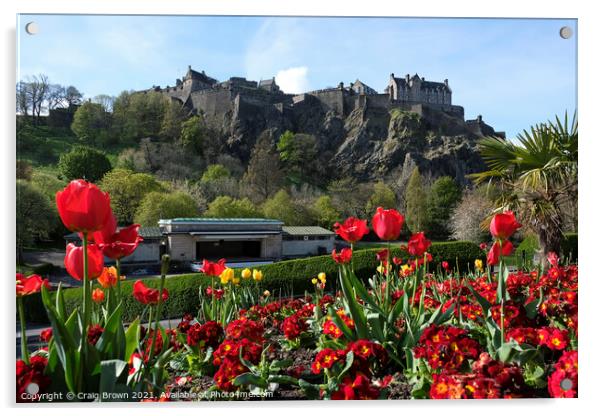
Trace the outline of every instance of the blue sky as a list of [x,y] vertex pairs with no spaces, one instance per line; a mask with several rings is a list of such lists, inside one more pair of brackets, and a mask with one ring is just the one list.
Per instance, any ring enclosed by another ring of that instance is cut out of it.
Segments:
[[[524,128],[576,108],[576,35],[566,41],[559,36],[559,28],[569,26],[577,33],[576,20],[487,19],[239,17],[20,15],[18,25],[18,77],[22,78],[39,73],[46,73],[52,82],[77,86],[88,98],[100,94],[116,95],[125,90],[140,90],[156,85],[175,85],[175,79],[185,74],[188,65],[220,80],[241,75],[253,80],[275,77],[285,92],[296,92],[333,86],[342,81],[347,84],[358,78],[378,91],[384,90],[391,72],[398,76],[417,73],[429,80],[440,81],[447,78],[453,91],[453,103],[464,106],[466,119],[481,114],[487,123],[513,137]],[[38,23],[39,33],[33,37],[25,33],[24,25],[31,21]]]

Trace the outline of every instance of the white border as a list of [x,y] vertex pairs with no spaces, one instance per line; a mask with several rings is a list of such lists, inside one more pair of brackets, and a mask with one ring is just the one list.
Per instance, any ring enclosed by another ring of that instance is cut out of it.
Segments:
[[[92,0],[77,2],[65,0],[6,2],[0,2],[2,29],[2,80],[0,92],[2,134],[0,140],[2,146],[1,181],[3,237],[0,241],[4,270],[2,281],[2,312],[5,324],[1,332],[3,348],[0,393],[5,406],[11,406],[14,395],[14,296],[12,279],[14,256],[14,133],[15,29],[16,13],[180,14],[289,15],[491,17],[536,17],[579,18],[579,92],[581,140],[580,156],[580,255],[581,282],[580,299],[580,398],[576,400],[530,400],[483,402],[438,402],[334,403],[304,402],[201,404],[192,409],[184,405],[158,406],[143,404],[128,407],[127,413],[163,414],[167,412],[225,414],[235,411],[254,414],[303,414],[322,412],[340,412],[364,415],[368,413],[459,414],[481,414],[536,413],[548,415],[589,414],[599,401],[602,370],[600,363],[602,341],[600,319],[601,292],[600,253],[601,238],[597,233],[600,213],[599,158],[602,154],[600,126],[601,73],[599,42],[602,38],[600,13],[595,9],[596,2],[555,1],[533,2],[514,0],[491,2],[460,0],[435,1],[427,0],[398,2],[379,0],[364,1],[348,0],[344,1],[221,0],[196,1],[188,0]],[[37,408],[10,408],[10,413],[79,414],[104,414],[116,405],[59,408],[56,404]]]

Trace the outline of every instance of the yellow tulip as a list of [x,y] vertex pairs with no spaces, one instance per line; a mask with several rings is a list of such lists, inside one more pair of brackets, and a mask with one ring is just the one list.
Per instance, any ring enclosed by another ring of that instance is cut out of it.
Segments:
[[235,277],[232,279],[232,283],[236,285],[240,284],[240,279],[239,277]]
[[252,275],[253,275],[253,279],[258,282],[262,280],[263,278],[263,274],[260,270],[254,269]]
[[475,267],[476,270],[481,271],[483,270],[483,264],[482,260],[478,259],[476,259],[474,263]]
[[318,283],[318,279],[314,278],[312,278],[312,281],[311,279],[312,284],[316,285]]
[[263,293],[264,297],[269,297],[271,294],[269,290],[265,290]]
[[326,274],[322,272],[318,274],[318,279],[323,283],[327,282],[326,281]]
[[248,268],[246,268],[242,271],[241,275],[243,279],[248,279],[252,277],[252,273],[250,269]]
[[220,281],[223,285],[227,284],[234,279],[235,275],[234,270],[230,268],[226,268],[220,275]]

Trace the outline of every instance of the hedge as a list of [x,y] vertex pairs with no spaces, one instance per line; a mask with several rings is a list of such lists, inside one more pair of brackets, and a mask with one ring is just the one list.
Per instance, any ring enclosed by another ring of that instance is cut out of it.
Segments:
[[[284,261],[256,267],[263,272],[264,279],[260,284],[261,290],[270,290],[275,297],[303,293],[307,290],[313,290],[311,280],[321,272],[326,273],[331,289],[337,276],[337,265],[329,255]],[[199,288],[210,284],[209,278],[198,273],[167,277],[165,286],[169,292],[169,300],[163,307],[163,318],[179,317],[186,313],[196,314],[200,306],[199,295]],[[433,244],[429,251],[433,257],[433,268],[445,260],[453,267],[458,267],[462,273],[467,271],[477,257],[484,260],[484,254],[475,243],[468,242],[442,242]],[[359,278],[366,280],[372,276],[378,264],[376,253],[381,249],[359,249],[354,252],[353,260],[354,270]],[[145,308],[130,296],[134,279],[122,283],[125,306],[125,320],[134,320]],[[29,322],[46,322],[45,313],[39,295],[33,295],[26,298],[26,315]],[[67,310],[73,310],[81,301],[81,288],[65,289],[65,301]],[[406,260],[409,255],[398,248],[392,248],[392,255]],[[146,284],[151,287],[158,287],[159,280],[155,278],[144,279]]]

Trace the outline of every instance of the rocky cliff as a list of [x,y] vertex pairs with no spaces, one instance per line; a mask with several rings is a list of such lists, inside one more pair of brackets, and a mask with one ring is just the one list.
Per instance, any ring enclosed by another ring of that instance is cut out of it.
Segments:
[[231,111],[204,117],[220,134],[226,151],[246,161],[258,137],[268,129],[275,141],[286,130],[315,136],[319,147],[320,162],[326,169],[328,180],[351,175],[361,181],[407,177],[416,165],[422,173],[434,177],[449,175],[461,183],[466,183],[468,174],[486,169],[478,153],[476,143],[485,134],[492,134],[494,130],[479,120],[465,122],[463,118],[425,105],[418,106],[409,111],[394,106],[380,107],[358,106],[342,115],[322,105],[319,100],[309,97],[300,104],[288,107],[269,105],[254,105],[238,98],[232,102]]

